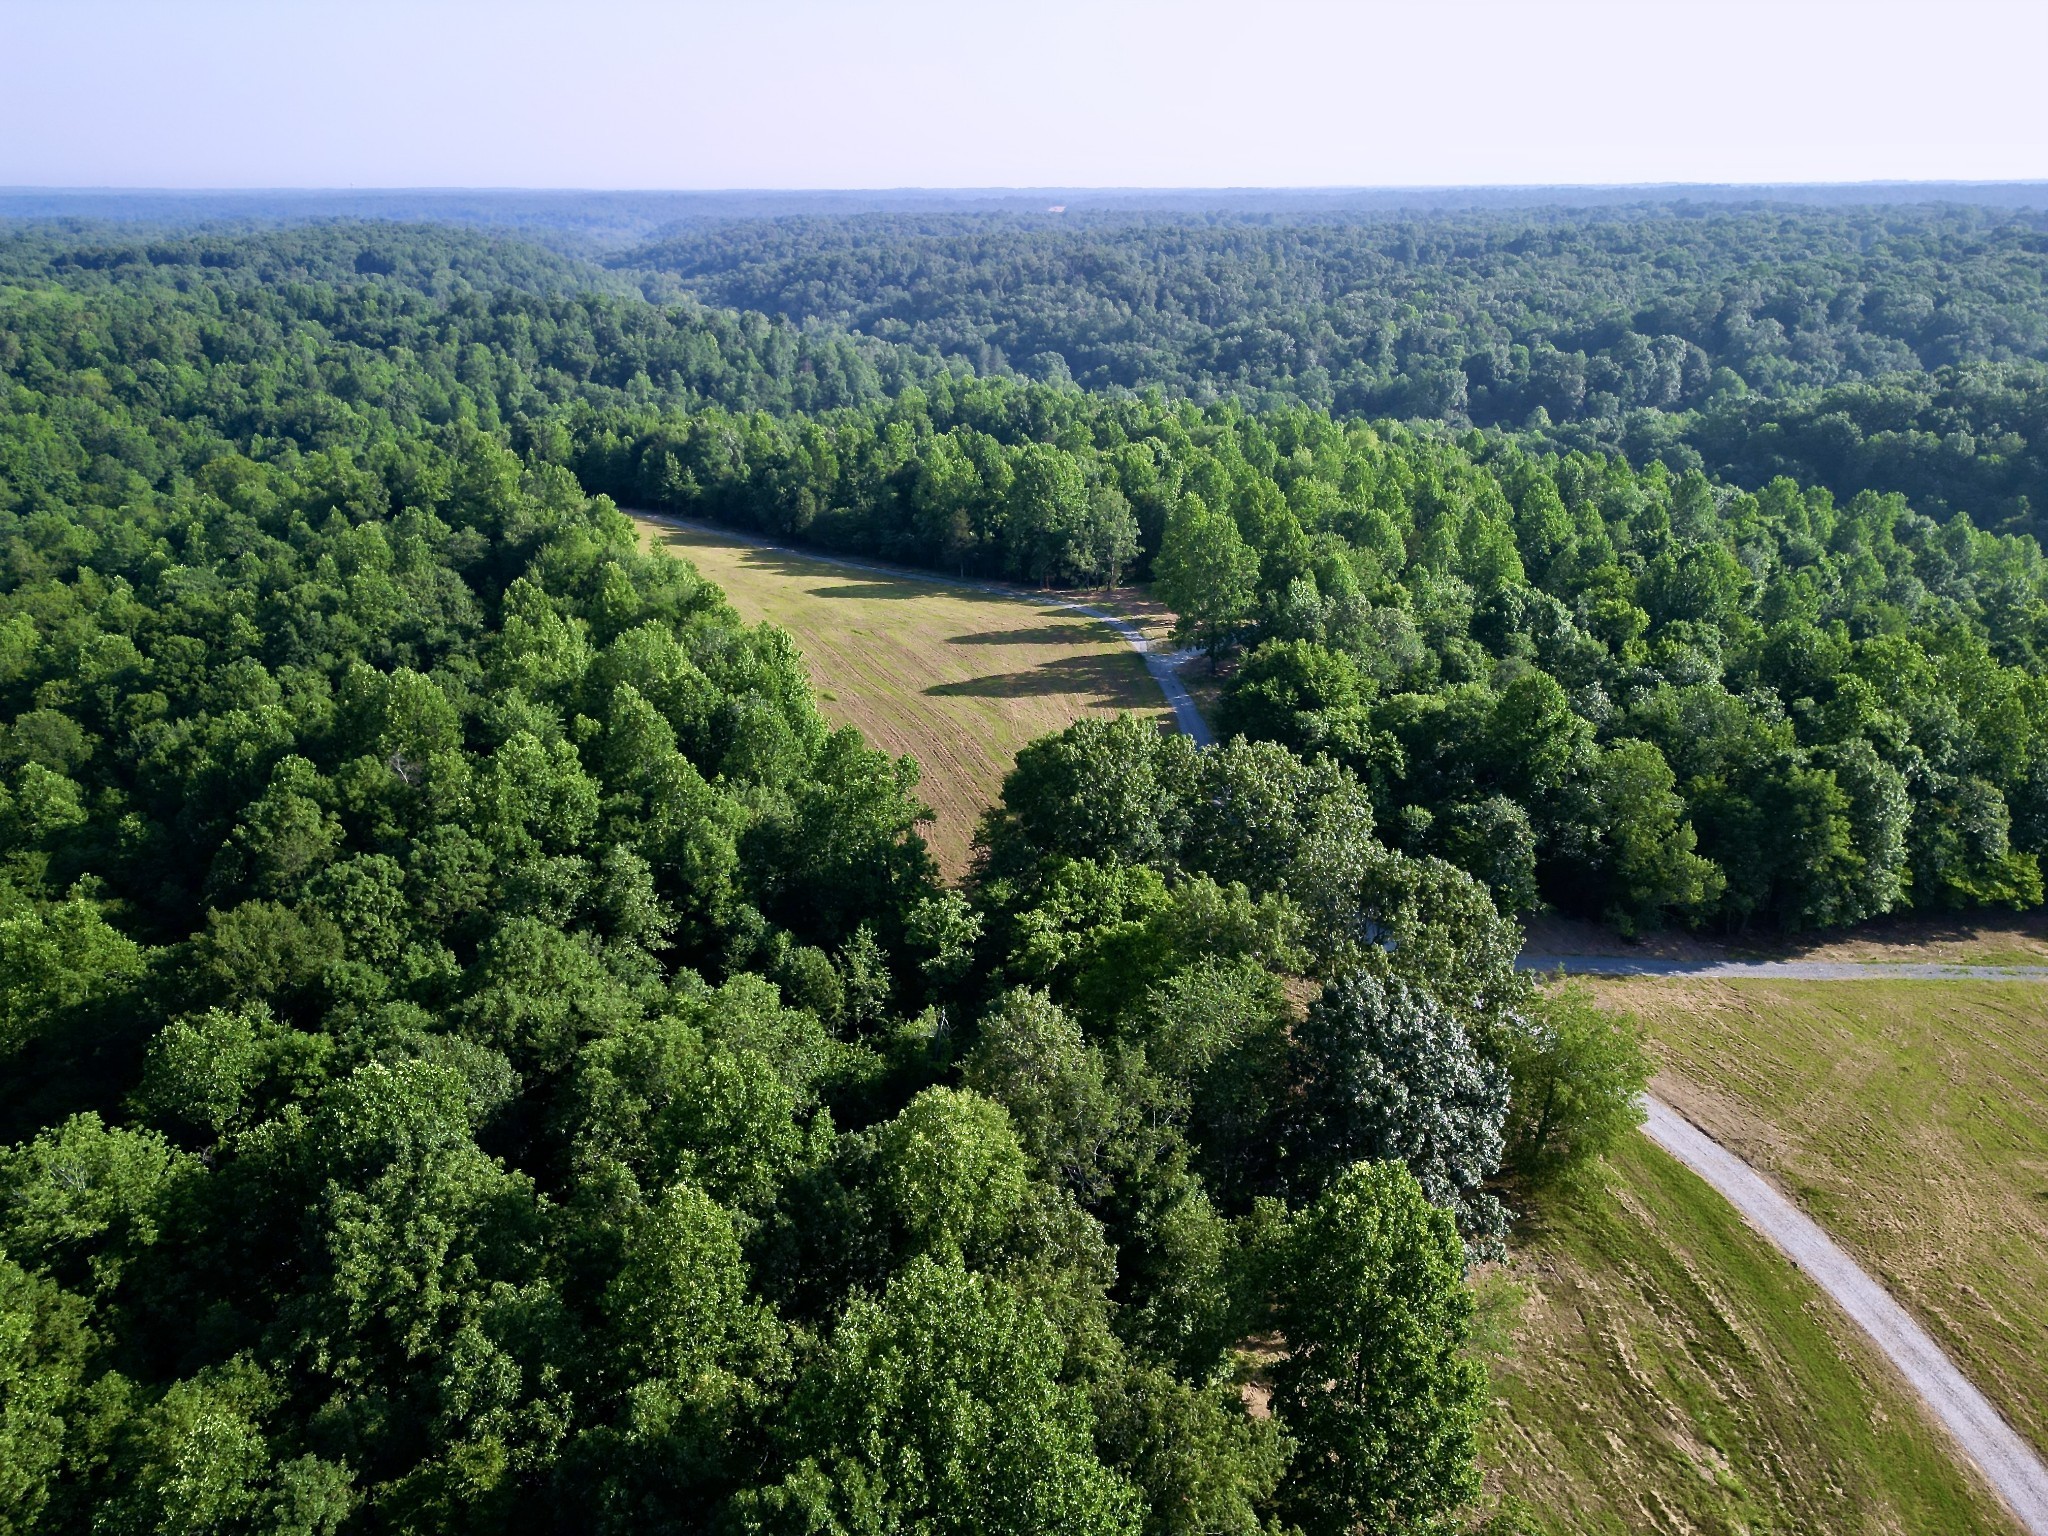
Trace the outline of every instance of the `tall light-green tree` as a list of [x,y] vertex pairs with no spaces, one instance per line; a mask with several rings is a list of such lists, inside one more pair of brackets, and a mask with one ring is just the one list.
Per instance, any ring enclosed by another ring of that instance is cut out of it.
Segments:
[[1141,541],[1140,528],[1126,498],[1114,485],[1097,487],[1090,492],[1087,509],[1070,544],[1066,559],[1070,568],[1086,582],[1114,586],[1120,583],[1124,571],[1139,552]]
[[1487,1399],[1485,1368],[1464,1353],[1474,1303],[1463,1277],[1464,1249],[1448,1212],[1430,1203],[1406,1167],[1390,1161],[1354,1165],[1297,1218],[1282,1244],[1275,1322],[1290,1351],[1276,1370],[1272,1409],[1298,1445],[1281,1492],[1287,1515],[1308,1536],[1384,1536],[1442,1530],[1441,1517],[1470,1501],[1479,1492],[1475,1436]]
[[1138,1536],[1142,1513],[1132,1485],[1098,1459],[1093,1442],[1093,1417],[1083,1392],[1059,1380],[1063,1341],[1036,1305],[999,1279],[919,1256],[876,1297],[854,1299],[817,1364],[796,1389],[789,1434],[801,1460],[783,1482],[746,1498],[740,1528],[758,1532],[921,1532],[933,1536]]
[[1198,497],[1190,494],[1169,512],[1155,566],[1159,595],[1177,613],[1177,636],[1197,640],[1206,648],[1213,668],[1221,646],[1252,613],[1260,565],[1258,555],[1243,539],[1235,522],[1226,512],[1211,509]]
[[1009,570],[1046,586],[1070,564],[1087,562],[1092,544],[1088,491],[1073,455],[1047,444],[1028,444],[1016,459],[1016,478],[1009,497],[1008,520]]

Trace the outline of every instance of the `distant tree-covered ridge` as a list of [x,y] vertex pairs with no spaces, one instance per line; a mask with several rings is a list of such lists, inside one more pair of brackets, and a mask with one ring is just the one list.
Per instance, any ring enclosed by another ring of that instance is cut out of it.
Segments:
[[1256,397],[1269,388],[1352,415],[1444,417],[1456,410],[1480,425],[1520,426],[1539,406],[1553,422],[1608,418],[1632,408],[1695,406],[1733,388],[1767,394],[1966,362],[2048,358],[2048,216],[1963,209],[1665,208],[1613,212],[1525,211],[1412,218],[1215,218],[884,214],[707,225],[612,260],[670,270],[711,301],[796,318],[823,318],[963,356],[983,369],[1062,370],[1087,387],[1159,385]]
[[[1843,500],[1862,488],[1907,491],[1925,511],[1968,508],[1986,527],[2048,511],[2048,460],[2037,403],[2048,346],[2048,228],[2041,213],[1960,208],[1663,205],[1623,209],[1521,209],[1414,216],[1114,214],[882,214],[709,223],[611,260],[623,268],[659,268],[711,302],[842,326],[970,361],[979,371],[1236,400],[1249,406],[1299,402],[1349,416],[1431,419],[1536,432],[1564,447],[1616,447],[1757,486],[1780,473],[1831,487]],[[1783,407],[1800,424],[1763,444],[1748,440]]]
[[[1470,1351],[1473,1255],[1497,1252],[1513,1207],[1631,1124],[1642,1061],[1616,1022],[1558,1008],[1513,970],[1519,931],[1448,863],[1388,846],[1354,770],[1267,740],[1202,751],[1130,719],[1085,723],[1031,745],[981,830],[981,860],[965,889],[941,886],[917,832],[916,768],[827,727],[788,637],[747,625],[687,565],[643,553],[630,522],[565,463],[644,409],[750,451],[770,417],[670,415],[553,350],[590,342],[610,301],[453,301],[421,308],[379,287],[178,291],[154,280],[0,293],[0,1531],[232,1533],[868,1531],[1038,1536],[1448,1530],[1477,1491],[1474,1430],[1488,1400]],[[1055,418],[1082,398],[981,385],[982,410],[1051,413],[1041,440],[995,445],[1047,507],[1112,503],[1080,441]],[[782,387],[776,328],[707,320],[736,399]],[[1280,1333],[1269,1415],[1250,1411],[1243,1344]]]
[[[17,221],[0,233],[0,280],[93,289],[271,288],[309,283],[423,295],[438,304],[507,294],[645,296],[667,306],[693,295],[779,317],[806,334],[799,374],[784,391],[710,387],[701,362],[644,343],[664,323],[613,308],[624,381],[644,371],[655,394],[671,394],[678,367],[700,398],[811,409],[870,397],[835,357],[856,334],[856,367],[894,383],[944,367],[1268,406],[1302,402],[1348,416],[1480,424],[1556,450],[1615,451],[1755,489],[1782,474],[1849,499],[1862,490],[1897,491],[1937,519],[1965,510],[1980,527],[2041,532],[2048,501],[2043,215],[2020,207],[1684,204],[1318,215],[1299,198],[1258,214],[1080,212],[1061,218],[989,212],[746,218],[744,200],[653,245],[628,251],[599,246],[569,200],[506,207],[517,231],[476,229],[492,202],[451,205],[451,226],[339,218],[321,222]],[[707,317],[685,307],[683,325],[702,331]]]
[[547,251],[455,231],[347,226],[228,236],[172,232],[111,243],[20,230],[0,242],[0,364],[17,383],[74,395],[95,393],[80,381],[98,379],[108,407],[201,414],[212,427],[244,441],[258,435],[316,448],[345,440],[359,414],[407,427],[464,410],[489,427],[571,401],[820,411],[879,400],[942,366],[905,348],[682,300],[666,306],[604,290],[602,272],[589,283]]
[[446,299],[462,292],[637,293],[635,283],[568,250],[498,233],[426,224],[333,220],[273,227],[227,224],[128,223],[48,219],[0,224],[0,281],[60,282],[77,290],[146,284],[188,289],[199,284],[245,288],[310,283],[373,283]]

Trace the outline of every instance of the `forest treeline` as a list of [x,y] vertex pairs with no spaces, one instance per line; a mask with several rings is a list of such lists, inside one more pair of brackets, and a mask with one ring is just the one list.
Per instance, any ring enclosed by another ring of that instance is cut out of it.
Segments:
[[[520,412],[542,413],[568,402],[818,411],[884,400],[902,386],[947,370],[937,360],[902,347],[682,300],[664,305],[606,290],[606,278],[537,248],[458,231],[352,225],[262,232],[165,232],[113,242],[37,227],[0,237],[0,365],[17,382],[76,397],[83,379],[105,379],[110,397],[181,417],[195,413],[237,440],[264,435],[326,445],[335,429],[320,420],[338,400],[402,429],[463,414],[492,430]],[[204,383],[207,399],[181,394]]]
[[441,302],[468,293],[522,292],[545,295],[580,293],[638,294],[636,284],[569,251],[482,231],[422,224],[338,221],[255,229],[242,225],[127,224],[71,218],[0,226],[0,283],[60,284],[76,291],[145,286],[185,293],[200,285],[252,289],[293,284],[365,284],[413,292]]
[[1040,582],[1098,582],[1145,566],[1197,639],[1254,646],[1229,683],[1218,728],[1339,760],[1368,787],[1386,834],[1411,853],[1441,855],[1483,879],[1509,911],[1547,904],[1636,927],[1677,920],[1800,931],[1897,911],[2039,904],[2048,828],[2048,567],[2032,538],[1983,533],[1961,515],[1939,525],[1892,496],[1863,492],[1848,503],[1780,477],[1753,494],[1605,455],[1532,453],[1510,440],[1341,423],[1305,408],[1264,413],[945,379],[868,412],[824,422],[710,411],[668,420],[579,413],[552,446],[590,484],[623,498],[899,560]]
[[[2048,345],[2048,234],[2038,213],[1968,209],[1665,206],[1635,208],[1327,217],[939,214],[740,220],[702,226],[609,259],[620,268],[668,272],[709,302],[837,325],[970,361],[979,372],[1237,400],[1248,408],[1300,403],[1348,417],[1427,419],[1529,432],[1559,448],[1616,448],[1757,488],[1780,473],[1827,486],[1843,500],[1864,488],[1905,492],[1930,514],[1968,508],[1982,526],[2029,526],[2048,506],[2048,460],[2038,403]],[[1753,440],[1783,414],[1787,431]]]
[[[1095,1533],[1441,1531],[1473,1518],[1485,1374],[1473,1357],[1470,1260],[1632,1124],[1646,1066],[1632,1031],[1567,994],[1538,997],[1512,967],[1520,935],[1471,875],[1383,840],[1368,783],[1334,758],[1249,739],[1206,754],[1128,719],[1085,723],[1026,748],[984,827],[976,879],[942,887],[918,834],[917,769],[822,723],[788,637],[747,625],[683,563],[643,553],[630,522],[571,472],[615,420],[734,439],[751,474],[761,433],[827,431],[793,416],[689,414],[690,383],[611,379],[610,300],[405,303],[388,287],[173,285],[151,278],[91,292],[10,289],[0,306],[0,1531],[253,1533],[606,1531]],[[710,345],[737,404],[798,385],[803,346],[771,323],[681,316],[620,346]],[[997,445],[1023,482],[1102,484],[1077,395],[973,387],[984,411],[1051,412],[1052,444]],[[850,416],[831,430],[951,447],[914,421]]]
[[1961,513],[1941,523],[1869,489],[1845,500],[1779,476],[1751,492],[1605,453],[1555,453],[1520,437],[1341,422],[1305,407],[1266,412],[971,377],[880,343],[798,331],[779,321],[595,294],[462,293],[438,302],[393,281],[253,285],[167,264],[7,294],[0,357],[16,387],[0,452],[0,497],[23,512],[161,484],[177,460],[172,420],[197,423],[259,456],[267,442],[366,452],[377,431],[462,426],[502,435],[528,461],[570,468],[586,490],[892,559],[1044,583],[1164,576],[1203,638],[1258,647],[1229,686],[1227,728],[1338,758],[1368,786],[1384,835],[1409,852],[1446,857],[1484,880],[1509,911],[1545,903],[1637,927],[1675,921],[1802,930],[1894,911],[2036,904],[2048,818],[2042,670],[2044,572],[2033,540],[1983,532]]

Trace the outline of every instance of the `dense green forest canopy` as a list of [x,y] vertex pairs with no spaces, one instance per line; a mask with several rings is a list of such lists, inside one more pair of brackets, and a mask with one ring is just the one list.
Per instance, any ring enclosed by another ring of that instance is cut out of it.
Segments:
[[[879,400],[941,367],[906,348],[683,301],[665,306],[605,291],[603,279],[531,247],[409,227],[345,226],[324,230],[81,242],[36,229],[0,239],[0,302],[7,306],[0,365],[30,388],[98,398],[80,379],[104,382],[106,400],[179,415],[196,413],[235,437],[278,432],[317,447],[339,441],[350,412],[333,412],[335,399],[403,426],[465,413],[488,426],[572,401],[819,410]],[[333,414],[335,424],[264,422],[262,413],[291,410]]]
[[1761,394],[1954,363],[2048,356],[2048,297],[2040,280],[2048,238],[2040,217],[1961,210],[1694,210],[1619,215],[1498,213],[1417,219],[1293,220],[895,215],[737,222],[698,229],[612,258],[619,265],[672,269],[711,301],[798,318],[818,317],[1036,375],[1061,370],[1086,387],[1169,385],[1189,393],[1284,394],[1350,414],[1445,417],[1463,413],[1481,425],[1521,425],[1539,406],[1556,422],[1617,416],[1627,408],[1692,406],[1739,385]]
[[68,219],[21,222],[0,232],[0,282],[59,283],[78,291],[113,285],[160,285],[187,290],[197,285],[255,287],[305,283],[380,283],[444,301],[461,293],[512,290],[541,294],[638,292],[633,282],[584,258],[501,233],[424,224],[337,220],[253,230],[243,223],[189,225]]
[[1018,194],[398,195],[285,199],[0,197],[44,217],[15,220],[0,241],[0,272],[18,281],[380,281],[444,299],[463,292],[636,293],[664,305],[689,295],[823,331],[900,343],[893,371],[930,371],[939,357],[974,371],[1268,406],[1301,402],[1339,414],[1497,427],[1552,448],[1613,451],[1756,489],[1782,474],[1848,499],[1864,489],[1901,493],[1930,516],[1968,510],[1979,526],[2035,530],[2048,498],[2043,192],[2017,189],[1896,189],[1897,202],[1857,204],[1846,189],[1778,189],[1767,204],[1699,188],[1676,200],[1583,189],[1563,204],[1522,195],[1212,194],[1074,194],[1067,215]]
[[[1889,494],[1843,499],[1779,476],[1750,493],[1598,451],[1561,454],[1530,437],[1345,423],[1301,406],[1264,413],[973,377],[902,348],[742,314],[600,294],[423,293],[398,272],[282,285],[250,280],[245,270],[305,245],[325,270],[353,270],[365,250],[405,248],[370,228],[340,226],[328,250],[302,231],[257,236],[241,263],[110,261],[10,295],[0,357],[21,385],[0,485],[17,506],[64,508],[101,486],[154,484],[170,467],[168,418],[199,421],[247,448],[278,441],[363,451],[373,429],[470,424],[630,505],[659,506],[895,559],[1041,582],[1166,575],[1201,639],[1260,647],[1231,684],[1225,727],[1339,757],[1367,784],[1386,835],[1409,852],[1447,857],[1482,878],[1510,911],[1547,903],[1636,925],[1684,921],[1807,929],[1898,910],[2035,903],[2048,824],[2048,752],[2042,741],[2043,567],[2033,540],[1979,532],[1965,514],[1937,524]],[[415,230],[422,273],[452,266]]]
[[[1836,432],[1803,386],[1736,397],[1780,458],[1763,481],[1705,474],[1675,437],[1644,456],[1443,420],[1370,422],[1303,405],[987,377],[945,348],[624,291],[576,257],[465,234],[345,223],[255,230],[19,229],[0,242],[0,1531],[1418,1532],[1451,1529],[1477,1493],[1470,1263],[1632,1125],[1647,1063],[1627,1028],[1517,975],[1515,913],[1545,902],[1618,920],[1814,928],[1894,909],[2039,904],[2048,834],[2048,567],[1997,504],[1775,474]],[[939,883],[918,832],[917,769],[823,723],[787,636],[747,625],[686,565],[643,553],[619,505],[668,507],[844,549],[1045,584],[1147,574],[1230,672],[1213,752],[1124,720],[1081,723],[1022,752],[960,890]],[[1982,360],[1833,390],[1946,390],[1995,368],[2023,410],[2033,362]],[[1257,1339],[1270,1400],[1240,1390]]]
[[[505,1531],[1331,1532],[1432,1529],[1472,1501],[1484,1374],[1470,1357],[1469,1258],[1497,1250],[1511,1212],[1629,1128],[1645,1065],[1629,1032],[1536,997],[1512,967],[1519,936],[1469,874],[1385,844],[1365,785],[1345,766],[1249,740],[1207,754],[1128,720],[1082,725],[1028,748],[984,828],[981,871],[964,892],[941,887],[918,834],[917,769],[822,723],[788,637],[744,624],[686,565],[642,553],[630,522],[568,467],[613,421],[776,423],[829,359],[871,355],[763,320],[592,297],[419,295],[384,279],[256,285],[152,268],[0,297],[0,1530],[271,1533]],[[1240,1343],[1282,1331],[1264,1413],[1240,1389]],[[1080,403],[995,384],[984,409],[1044,414]],[[1572,1117],[1532,1113],[1565,1082]]]
[[977,370],[1267,405],[1298,402],[1346,416],[1417,418],[1526,430],[1566,447],[1616,447],[1757,486],[1781,472],[1826,484],[1844,499],[1863,488],[1903,491],[1931,513],[1964,506],[1989,526],[2046,508],[2040,400],[2048,333],[2048,226],[2037,212],[1950,207],[1696,206],[1353,215],[899,214],[704,224],[610,260],[674,273],[705,300],[805,320],[819,319],[972,362]]

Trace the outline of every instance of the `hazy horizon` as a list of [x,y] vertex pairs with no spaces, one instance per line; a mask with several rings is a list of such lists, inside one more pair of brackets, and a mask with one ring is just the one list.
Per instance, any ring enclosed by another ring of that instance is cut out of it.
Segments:
[[818,190],[929,188],[1481,188],[2000,183],[2048,177],[2048,123],[2035,108],[2035,61],[2048,54],[2048,7],[1998,0],[1635,4],[1566,0],[1540,8],[1491,0],[1457,6],[1282,0],[1252,15],[1218,0],[1049,0],[1026,14],[986,7],[777,0],[746,6],[594,0],[569,12],[535,3],[208,0],[168,6],[125,0],[17,0],[0,10],[0,184],[13,188]]
[[2035,176],[1993,177],[1881,177],[1793,180],[1504,181],[1337,183],[1164,183],[1036,184],[910,183],[864,186],[796,186],[740,185],[695,187],[589,184],[455,183],[436,185],[329,183],[126,185],[115,183],[0,183],[0,195],[17,193],[146,196],[209,195],[253,197],[278,194],[431,195],[483,194],[665,196],[775,195],[792,197],[921,194],[943,195],[1134,194],[1154,195],[1282,193],[1299,195],[1432,192],[1659,191],[1734,191],[2048,187],[2048,172]]

